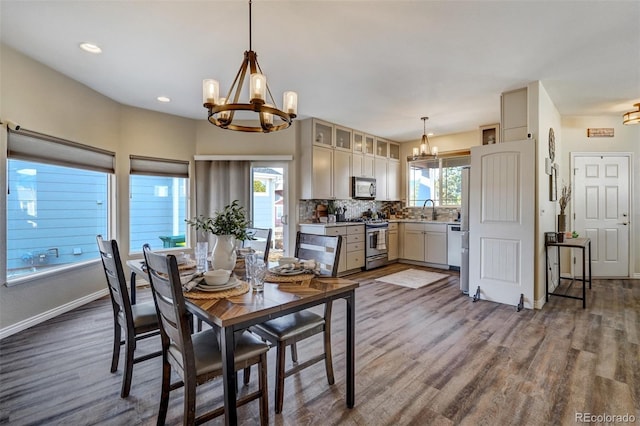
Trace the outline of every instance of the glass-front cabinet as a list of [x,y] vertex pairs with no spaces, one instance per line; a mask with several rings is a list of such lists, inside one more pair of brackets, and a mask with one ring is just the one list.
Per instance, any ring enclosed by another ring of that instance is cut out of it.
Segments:
[[350,151],[352,150],[352,130],[339,126],[335,126],[336,131],[336,135],[335,148],[342,149]]
[[387,157],[388,155],[388,142],[384,140],[380,139],[376,139],[376,148],[375,155],[381,157]]
[[353,131],[353,151],[354,153],[363,154],[365,146],[364,145],[364,135],[361,133]]
[[399,160],[400,156],[400,145],[398,144],[393,143],[389,143],[389,158],[392,159]]
[[374,155],[374,144],[375,139],[373,136],[367,135],[365,137],[365,149],[364,153],[367,154]]
[[333,140],[333,125],[313,118],[313,126],[314,144],[319,145],[331,147],[334,145]]

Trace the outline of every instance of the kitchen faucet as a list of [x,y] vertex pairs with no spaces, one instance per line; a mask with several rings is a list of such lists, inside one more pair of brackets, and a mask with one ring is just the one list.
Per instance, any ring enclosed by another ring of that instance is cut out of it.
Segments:
[[432,220],[437,220],[437,214],[435,208],[435,204],[434,200],[430,199],[426,199],[421,210],[423,211],[422,218],[426,217],[424,215],[424,210],[426,206],[427,202],[431,201],[432,205]]

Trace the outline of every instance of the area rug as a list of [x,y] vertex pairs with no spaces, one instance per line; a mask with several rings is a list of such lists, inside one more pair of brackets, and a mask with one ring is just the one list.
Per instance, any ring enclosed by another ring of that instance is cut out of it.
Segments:
[[377,281],[415,289],[423,287],[449,277],[449,275],[421,270],[410,269],[374,279]]

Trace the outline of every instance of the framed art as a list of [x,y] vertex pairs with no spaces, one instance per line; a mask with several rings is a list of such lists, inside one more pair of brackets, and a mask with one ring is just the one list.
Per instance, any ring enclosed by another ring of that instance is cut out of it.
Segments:
[[557,166],[555,163],[551,168],[551,173],[549,176],[549,201],[557,201]]

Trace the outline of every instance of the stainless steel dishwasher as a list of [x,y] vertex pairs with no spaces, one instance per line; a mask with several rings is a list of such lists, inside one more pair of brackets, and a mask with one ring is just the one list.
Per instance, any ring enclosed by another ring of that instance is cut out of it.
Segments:
[[448,265],[454,269],[459,269],[461,265],[462,237],[461,225],[457,224],[449,224],[447,231],[447,239]]

